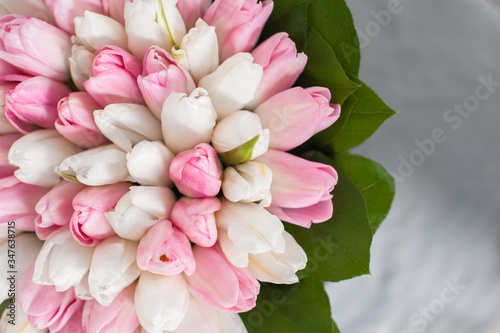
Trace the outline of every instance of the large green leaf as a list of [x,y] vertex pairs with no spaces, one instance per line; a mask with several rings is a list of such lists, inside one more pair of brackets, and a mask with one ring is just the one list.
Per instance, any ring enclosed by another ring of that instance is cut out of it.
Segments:
[[315,147],[321,147],[324,152],[344,152],[362,143],[372,135],[382,124],[387,119],[396,113],[382,101],[367,85],[355,78],[350,78],[354,81],[360,83],[360,88],[348,97],[342,106],[341,116],[334,125],[323,131],[317,134],[310,140]]
[[257,301],[257,306],[252,310],[248,312],[240,314],[249,333],[262,333],[275,332],[298,333],[331,333],[334,327],[331,317],[330,303],[322,282],[314,279],[305,279],[294,285],[278,285],[263,283]]
[[335,162],[344,170],[351,181],[363,194],[369,221],[374,233],[387,215],[391,206],[395,193],[395,183],[393,177],[385,170],[383,166],[376,162],[362,156],[343,154],[335,155]]
[[[309,58],[305,69],[299,80],[300,85],[304,86],[319,85],[328,87],[332,94],[332,103],[341,103],[357,88],[357,84],[351,81],[346,72],[356,76],[359,68],[359,47],[355,30],[350,12],[343,0],[277,0],[272,15],[263,32],[263,38],[268,37],[277,32],[286,31],[296,44],[299,51],[304,51]],[[354,45],[353,52],[347,53],[342,50],[339,45],[348,42]]]
[[[334,213],[331,219],[325,222],[312,225],[310,229],[304,228],[287,223],[285,227],[289,231],[308,254],[308,266],[302,271],[298,272],[300,277],[313,277],[322,281],[338,281],[369,273],[370,248],[372,237],[372,230],[368,220],[363,194],[351,181],[340,165],[334,165],[339,175],[339,181],[333,192]],[[324,155],[316,154],[313,159],[325,163],[332,163]]]

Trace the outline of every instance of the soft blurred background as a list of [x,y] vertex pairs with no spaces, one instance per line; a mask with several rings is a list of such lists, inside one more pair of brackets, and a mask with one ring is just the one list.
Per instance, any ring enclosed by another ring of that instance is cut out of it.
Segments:
[[500,333],[500,58],[500,0],[347,0],[360,36],[362,51],[360,78],[375,90],[398,114],[387,121],[371,139],[353,151],[382,163],[397,179],[397,194],[390,214],[375,235],[372,246],[371,275],[326,285],[331,298],[333,316],[342,333],[412,333],[417,332],[440,333]]

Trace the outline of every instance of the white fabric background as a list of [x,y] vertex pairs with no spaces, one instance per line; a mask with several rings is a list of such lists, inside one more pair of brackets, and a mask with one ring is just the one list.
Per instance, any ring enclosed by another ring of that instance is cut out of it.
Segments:
[[[380,27],[380,31],[372,30],[370,40],[363,45],[360,78],[373,88],[391,107],[401,113],[388,120],[372,138],[353,151],[381,162],[391,173],[398,175],[402,157],[407,160],[419,148],[414,141],[430,139],[433,129],[442,128],[448,140],[436,145],[436,149],[414,171],[397,183],[397,194],[391,213],[374,237],[372,248],[371,275],[327,285],[332,305],[332,313],[342,333],[401,333],[408,332],[449,333],[500,333],[500,69],[500,15],[487,2],[476,0],[401,0],[401,13],[391,16],[390,22]],[[480,77],[489,77],[498,84],[490,97],[479,102],[477,110],[460,117],[461,122],[443,119],[454,106],[472,100]],[[374,26],[373,11],[386,10],[390,0],[348,0],[357,27],[362,30]],[[449,283],[467,287],[452,294]]]

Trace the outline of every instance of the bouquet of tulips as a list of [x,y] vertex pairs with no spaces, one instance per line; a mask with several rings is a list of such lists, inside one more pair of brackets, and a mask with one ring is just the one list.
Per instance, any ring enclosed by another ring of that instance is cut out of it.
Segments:
[[0,324],[1,332],[18,332],[21,327],[33,332],[177,332],[196,333],[285,332],[336,332],[322,281],[337,281],[368,272],[370,237],[387,214],[394,192],[393,179],[374,161],[343,153],[365,140],[392,112],[373,92],[356,78],[359,65],[359,47],[350,14],[343,0],[291,1],[287,0],[89,0],[0,0],[0,225],[1,295],[5,309]]

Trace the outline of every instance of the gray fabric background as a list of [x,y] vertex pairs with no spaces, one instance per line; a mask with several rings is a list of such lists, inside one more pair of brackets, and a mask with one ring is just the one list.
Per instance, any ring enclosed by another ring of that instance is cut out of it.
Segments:
[[[500,128],[500,14],[484,0],[401,0],[400,12],[391,15],[390,22],[375,23],[375,13],[387,9],[392,0],[348,0],[357,28],[368,33],[369,40],[363,42],[360,77],[369,85],[394,109],[401,112],[387,121],[371,139],[353,151],[381,162],[391,173],[399,177],[396,198],[389,216],[374,237],[372,248],[371,275],[326,285],[331,299],[333,316],[343,333],[496,333],[500,332]],[[498,83],[490,88],[493,92],[486,98],[488,91],[481,81],[487,79]],[[441,131],[439,143],[430,144],[433,131]],[[427,152],[416,144],[416,140],[427,144]],[[401,161],[411,161],[416,165],[411,169]],[[463,115],[452,109],[464,108]]]

